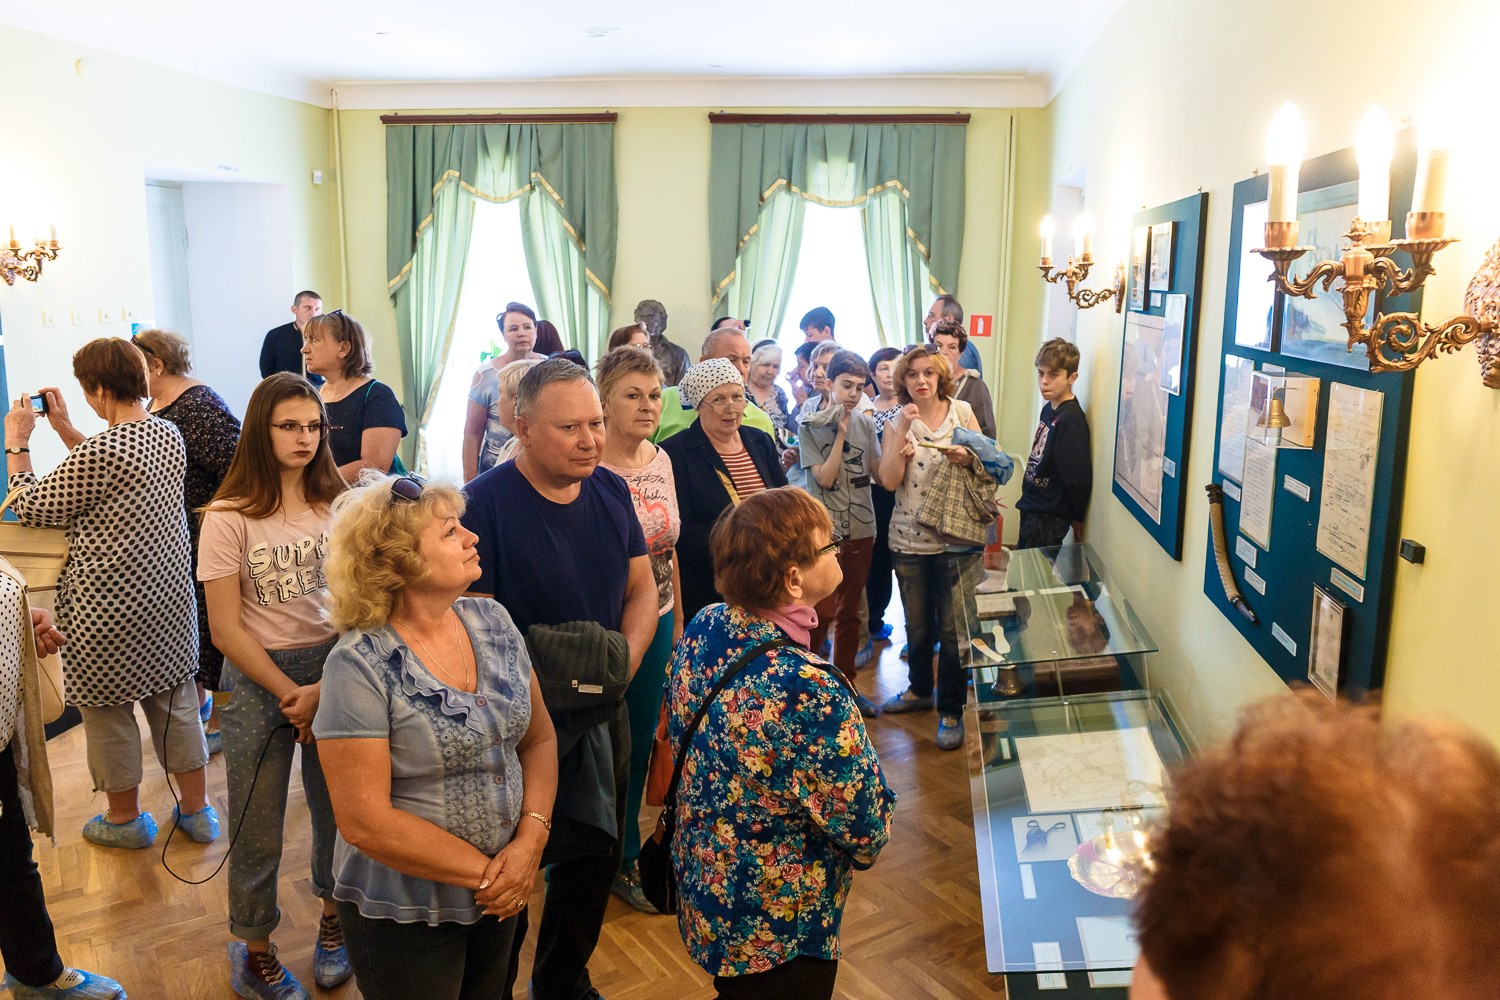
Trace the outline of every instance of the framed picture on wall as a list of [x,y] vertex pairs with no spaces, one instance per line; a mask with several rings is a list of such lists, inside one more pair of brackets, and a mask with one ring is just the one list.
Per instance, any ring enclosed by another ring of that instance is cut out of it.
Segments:
[[1150,227],[1144,226],[1133,229],[1132,254],[1129,306],[1132,310],[1141,310],[1145,308],[1148,279],[1148,263]]
[[1336,700],[1342,665],[1346,606],[1320,585],[1314,585],[1313,607],[1309,645],[1308,680],[1331,700]]
[[[1283,295],[1279,349],[1282,354],[1351,368],[1368,369],[1366,345],[1361,344],[1349,351],[1342,296],[1337,291],[1325,292],[1320,289],[1313,299]],[[1298,200],[1299,244],[1311,246],[1312,250],[1292,266],[1294,275],[1302,273],[1318,261],[1339,259],[1342,255],[1345,233],[1357,210],[1358,182],[1354,181],[1300,193]],[[1378,310],[1380,294],[1371,294],[1365,322],[1371,324]]]
[[1264,350],[1271,349],[1276,293],[1275,287],[1267,278],[1271,271],[1271,265],[1249,254],[1250,248],[1263,245],[1264,229],[1269,214],[1267,201],[1262,200],[1243,205],[1239,230],[1239,242],[1231,245],[1231,273],[1236,279],[1235,286],[1237,293],[1232,342],[1238,346]]
[[1162,342],[1159,370],[1159,385],[1164,391],[1173,395],[1180,395],[1182,382],[1183,339],[1188,297],[1183,294],[1165,295]]
[[1169,221],[1153,225],[1150,229],[1150,263],[1149,286],[1152,293],[1170,291],[1172,279],[1174,222]]

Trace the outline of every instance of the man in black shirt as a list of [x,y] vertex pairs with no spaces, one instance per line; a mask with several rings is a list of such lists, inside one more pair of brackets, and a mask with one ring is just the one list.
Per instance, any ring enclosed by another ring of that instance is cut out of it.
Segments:
[[1021,517],[1017,548],[1058,546],[1071,527],[1075,543],[1083,543],[1083,524],[1093,486],[1089,431],[1086,417],[1072,390],[1078,375],[1079,352],[1076,346],[1058,337],[1043,344],[1035,359],[1040,390],[1045,399],[1025,472],[1021,497],[1017,504]]
[[322,298],[316,291],[304,290],[297,293],[291,307],[293,322],[272,329],[266,334],[260,355],[259,363],[262,379],[281,371],[305,375],[314,386],[323,384],[323,377],[306,373],[303,366],[302,347],[302,331],[309,319],[322,314]]

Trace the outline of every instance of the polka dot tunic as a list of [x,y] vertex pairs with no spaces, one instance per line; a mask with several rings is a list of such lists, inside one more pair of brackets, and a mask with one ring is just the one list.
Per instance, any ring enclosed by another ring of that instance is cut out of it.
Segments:
[[40,480],[30,472],[11,476],[9,490],[23,490],[13,503],[13,511],[26,525],[64,528],[69,542],[68,558],[59,581],[56,610],[58,626],[69,640],[63,650],[66,701],[77,706],[96,707],[127,703],[172,688],[197,670],[198,634],[183,495],[186,455],[181,435],[173,425],[155,417],[119,424],[79,443],[57,468]]

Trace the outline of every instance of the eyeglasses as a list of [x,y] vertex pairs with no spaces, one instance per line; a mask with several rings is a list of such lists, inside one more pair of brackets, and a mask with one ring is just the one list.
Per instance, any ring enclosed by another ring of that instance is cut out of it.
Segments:
[[130,339],[131,343],[144,353],[155,358],[155,352],[147,345],[139,340],[138,336],[133,335]]
[[816,555],[820,557],[825,554],[832,552],[837,553],[841,548],[846,540],[835,532],[830,543],[818,549]]
[[705,400],[703,405],[714,412],[722,414],[733,412],[745,409],[748,403],[747,397],[740,395],[732,395],[726,398],[711,402]]
[[397,501],[411,503],[418,502],[425,488],[426,480],[420,476],[410,474],[396,479],[391,483],[390,492],[390,504],[394,505]]
[[322,422],[313,422],[305,424],[293,421],[286,421],[270,425],[278,430],[288,434],[298,433],[304,431],[316,435],[320,435],[330,428]]

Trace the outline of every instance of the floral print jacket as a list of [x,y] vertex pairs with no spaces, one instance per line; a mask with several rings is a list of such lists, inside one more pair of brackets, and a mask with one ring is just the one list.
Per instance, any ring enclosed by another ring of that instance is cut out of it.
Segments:
[[[695,735],[683,766],[672,852],[679,890],[679,928],[691,956],[712,975],[731,976],[764,972],[801,955],[837,960],[839,925],[855,868],[870,868],[888,839],[896,795],[888,786],[847,685],[832,667],[799,646],[782,646],[758,657],[716,699]],[[768,619],[715,603],[692,619],[673,655],[666,685],[672,742],[677,746],[706,694],[746,650],[788,636]]]

